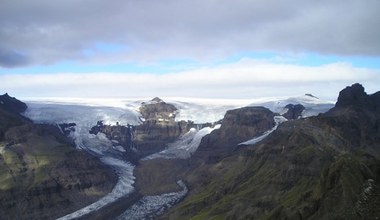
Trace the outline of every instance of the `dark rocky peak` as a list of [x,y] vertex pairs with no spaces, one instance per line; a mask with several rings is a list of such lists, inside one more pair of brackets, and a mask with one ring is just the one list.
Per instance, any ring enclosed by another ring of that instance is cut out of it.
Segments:
[[10,96],[6,93],[5,94],[0,96],[0,108],[14,114],[18,114],[23,112],[27,109],[27,105],[24,103],[20,101],[15,98]]
[[371,95],[370,96],[371,101],[373,102],[376,109],[376,111],[378,111],[379,113],[380,109],[380,91],[377,92]]
[[151,101],[154,102],[158,102],[156,103],[163,102],[163,100],[158,97],[153,98]]
[[329,111],[329,114],[338,114],[343,112],[342,109],[349,109],[355,112],[359,110],[362,111],[371,112],[375,114],[379,114],[380,106],[380,91],[370,95],[366,93],[364,88],[361,84],[357,83],[347,87],[340,92],[337,102],[334,108]]
[[368,107],[372,105],[371,101],[369,97],[365,91],[363,86],[358,83],[356,83],[351,86],[346,87],[346,88],[341,91],[340,91],[338,99],[336,105],[334,106],[338,108],[353,107]]
[[285,113],[283,115],[286,119],[291,120],[300,118],[302,115],[302,113],[305,108],[303,105],[299,104],[293,105],[295,104],[289,104],[285,106],[286,107],[284,108],[289,110]]
[[305,96],[308,96],[316,99],[320,99],[319,98],[309,93],[306,93]]
[[157,97],[146,103],[144,101],[139,109],[139,110],[145,120],[168,121],[172,121],[174,120],[177,109],[174,105],[166,103],[162,100]]

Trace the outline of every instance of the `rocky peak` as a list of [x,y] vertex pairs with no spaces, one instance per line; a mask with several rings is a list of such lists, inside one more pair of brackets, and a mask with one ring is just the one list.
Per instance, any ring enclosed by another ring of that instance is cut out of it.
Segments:
[[305,96],[311,97],[316,99],[320,99],[319,98],[309,93],[306,93]]
[[300,118],[302,115],[302,113],[305,108],[303,105],[299,104],[293,105],[295,104],[289,104],[284,107],[288,110],[287,112],[283,114],[284,117],[289,120],[296,119]]
[[340,108],[343,107],[356,106],[358,107],[363,106],[367,106],[371,104],[369,98],[362,85],[358,83],[356,83],[351,86],[348,86],[339,93],[339,96],[336,105],[336,107]]
[[16,114],[24,112],[27,108],[27,105],[13,97],[9,96],[8,93],[4,93],[6,94],[0,96],[0,108],[5,110],[11,113],[16,113]]
[[151,101],[153,102],[160,103],[158,102],[163,102],[163,100],[158,97],[153,98]]
[[141,108],[140,106],[139,110],[145,120],[166,121],[172,121],[174,120],[177,109],[174,105],[166,103],[162,100],[160,98],[156,97],[149,102],[147,103],[142,103]]

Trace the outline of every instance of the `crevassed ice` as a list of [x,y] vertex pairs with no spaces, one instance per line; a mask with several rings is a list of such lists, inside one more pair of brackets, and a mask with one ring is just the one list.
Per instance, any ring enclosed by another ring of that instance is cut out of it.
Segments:
[[115,219],[120,220],[137,220],[144,219],[146,220],[153,219],[160,215],[164,213],[164,211],[168,209],[178,202],[187,194],[188,190],[184,182],[180,180],[176,183],[183,189],[181,191],[164,194],[155,196],[145,196],[132,206],[126,210],[126,211]]

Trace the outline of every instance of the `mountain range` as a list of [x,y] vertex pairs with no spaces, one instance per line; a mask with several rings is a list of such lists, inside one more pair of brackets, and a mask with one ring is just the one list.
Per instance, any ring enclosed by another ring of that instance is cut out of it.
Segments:
[[[64,215],[63,219],[79,218],[88,219],[299,219],[380,219],[380,92],[368,95],[361,84],[352,84],[340,92],[335,105],[321,100],[310,94],[296,98],[277,99],[234,105],[222,104],[217,107],[211,103],[197,104],[175,100],[166,102],[159,98],[141,102],[128,102],[123,109],[86,105],[32,102],[24,103],[6,94],[0,97],[0,215],[6,219],[53,219]],[[82,211],[67,215],[82,207]]]

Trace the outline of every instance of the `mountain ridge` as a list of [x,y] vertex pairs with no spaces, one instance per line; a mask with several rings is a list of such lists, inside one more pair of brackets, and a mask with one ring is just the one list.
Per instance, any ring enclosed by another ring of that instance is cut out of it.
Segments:
[[[201,163],[194,164],[192,168],[186,170],[186,174],[179,176],[185,179],[190,189],[189,194],[184,200],[161,218],[165,219],[187,218],[192,219],[209,219],[213,218],[230,219],[374,219],[380,215],[378,211],[380,206],[380,163],[379,158],[380,116],[377,110],[378,102],[378,92],[373,95],[368,95],[370,102],[368,108],[357,103],[356,95],[345,98],[346,93],[356,93],[359,86],[355,84],[341,92],[335,107],[325,114],[309,118],[293,120],[283,123],[268,137],[255,145],[238,148],[234,153],[218,159],[207,164]],[[343,100],[354,100],[351,104]],[[358,91],[363,95],[361,87]]]

